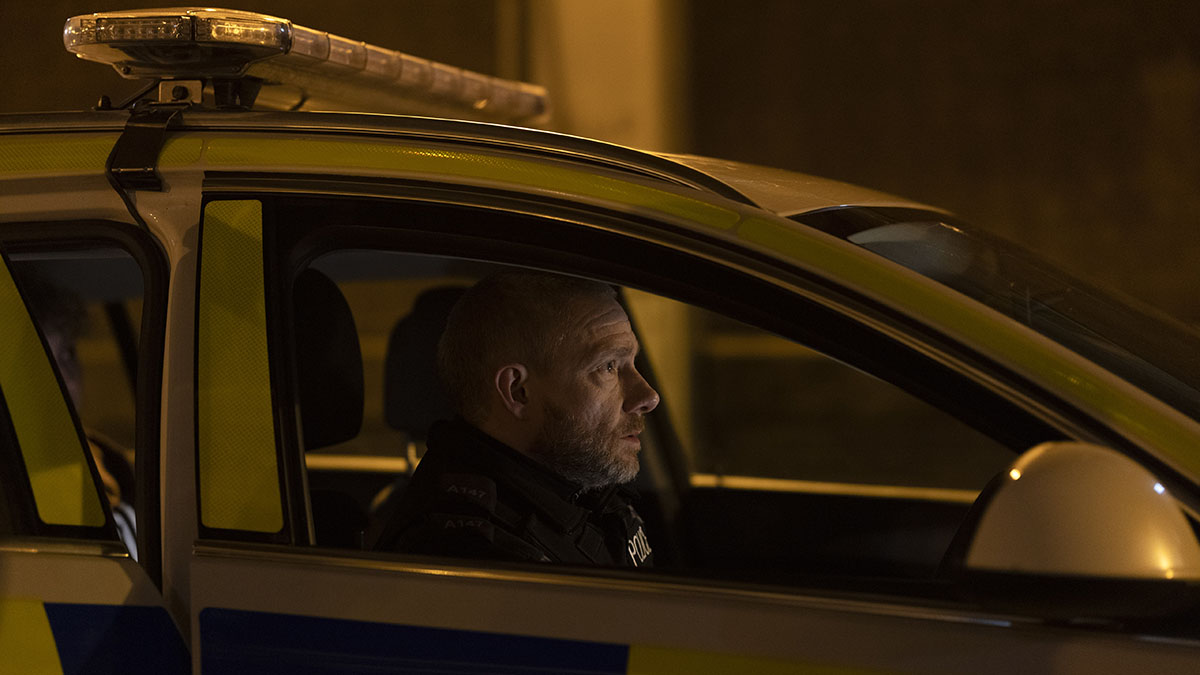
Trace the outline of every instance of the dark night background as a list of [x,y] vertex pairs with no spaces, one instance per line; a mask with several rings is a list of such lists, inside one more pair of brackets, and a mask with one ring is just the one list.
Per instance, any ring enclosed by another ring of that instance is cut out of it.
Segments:
[[[1056,2],[858,1],[753,0],[746,2],[666,0],[675,20],[664,32],[679,48],[678,87],[663,113],[676,138],[667,149],[767,164],[853,182],[948,208],[967,220],[1019,242],[1074,273],[1124,291],[1193,324],[1200,323],[1196,262],[1200,252],[1200,4],[1178,0],[1151,3],[1069,0]],[[505,51],[498,33],[501,4],[524,22],[553,0],[408,0],[387,3],[230,1],[233,7],[276,14],[306,25],[479,71],[507,75],[528,74],[529,44]],[[0,14],[5,37],[0,43],[0,112],[88,107],[104,92],[117,97],[137,87],[102,66],[80,62],[61,48],[60,30],[67,16],[101,10],[171,5],[160,1],[2,0]],[[609,47],[586,58],[612,59],[624,46],[612,39]],[[562,130],[588,133],[560,121]],[[535,31],[517,32],[528,41]]]

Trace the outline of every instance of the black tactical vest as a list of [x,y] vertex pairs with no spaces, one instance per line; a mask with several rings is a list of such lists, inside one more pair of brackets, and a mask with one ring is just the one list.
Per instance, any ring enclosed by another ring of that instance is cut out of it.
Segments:
[[381,550],[494,559],[637,567],[653,565],[653,555],[643,522],[631,504],[633,493],[625,488],[613,487],[585,493],[533,460],[460,421],[435,423],[430,433],[427,452],[388,518],[374,547]]

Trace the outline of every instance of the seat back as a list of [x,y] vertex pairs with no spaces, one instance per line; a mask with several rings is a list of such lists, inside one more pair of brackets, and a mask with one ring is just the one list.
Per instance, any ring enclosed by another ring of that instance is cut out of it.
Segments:
[[[364,382],[362,355],[357,330],[351,309],[335,282],[319,271],[309,267],[298,276],[293,287],[293,335],[295,343],[300,417],[303,448],[308,452],[352,439],[359,434],[363,422]],[[311,490],[310,499],[316,545],[359,549],[367,522],[365,510],[348,494],[330,490]]]
[[[396,323],[391,333],[385,363],[384,401],[385,417],[389,426],[403,432],[407,438],[406,448],[411,472],[423,451],[430,427],[438,419],[450,419],[455,414],[437,374],[437,346],[452,307],[466,290],[466,286],[440,286],[427,289],[418,296],[411,312]],[[400,476],[374,498],[367,535],[367,544],[370,549],[389,522],[407,483],[409,476]]]
[[293,287],[294,333],[303,443],[307,452],[354,438],[360,432],[363,416],[363,373],[362,356],[355,322],[349,306],[337,285],[321,272],[309,267],[299,275]]
[[390,335],[385,365],[384,399],[385,415],[388,425],[405,433],[412,442],[423,443],[433,422],[440,419],[448,419],[453,416],[453,409],[438,377],[436,362],[437,345],[446,324],[449,313],[466,288],[462,286],[440,286],[426,289],[418,296],[410,313],[398,321]]

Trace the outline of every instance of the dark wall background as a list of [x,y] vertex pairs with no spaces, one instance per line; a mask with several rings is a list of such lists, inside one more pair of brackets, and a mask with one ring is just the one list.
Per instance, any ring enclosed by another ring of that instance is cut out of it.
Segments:
[[1012,238],[1074,272],[1139,297],[1195,324],[1200,318],[1200,3],[1170,0],[1152,3],[1086,0],[1031,2],[761,0],[751,3],[697,0],[690,3],[692,122],[696,152],[799,170],[866,185],[951,209],[965,219]]
[[[953,0],[814,0],[682,0],[690,98],[668,114],[691,132],[690,151],[831,176],[947,207],[965,219],[1019,241],[1071,271],[1146,300],[1190,322],[1200,323],[1200,188],[1200,4],[1183,1],[1074,0],[965,3]],[[497,72],[499,38],[495,0],[295,1],[238,0],[223,4],[285,16],[296,22],[484,72]],[[84,108],[105,92],[117,99],[137,87],[104,67],[80,62],[63,50],[58,37],[65,17],[100,10],[170,5],[161,1],[0,0],[0,112]],[[541,0],[510,0],[535,12]]]

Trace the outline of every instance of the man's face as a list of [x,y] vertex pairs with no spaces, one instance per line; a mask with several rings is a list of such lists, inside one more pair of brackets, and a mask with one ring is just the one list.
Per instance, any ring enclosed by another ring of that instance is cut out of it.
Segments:
[[530,401],[541,411],[541,429],[530,449],[530,454],[559,474],[589,489],[630,482],[635,478],[639,468],[640,433],[644,427],[643,416],[657,407],[659,396],[633,367],[638,345],[627,316],[615,299],[582,298],[563,309],[566,319],[561,342],[554,351],[546,372],[536,373]]

